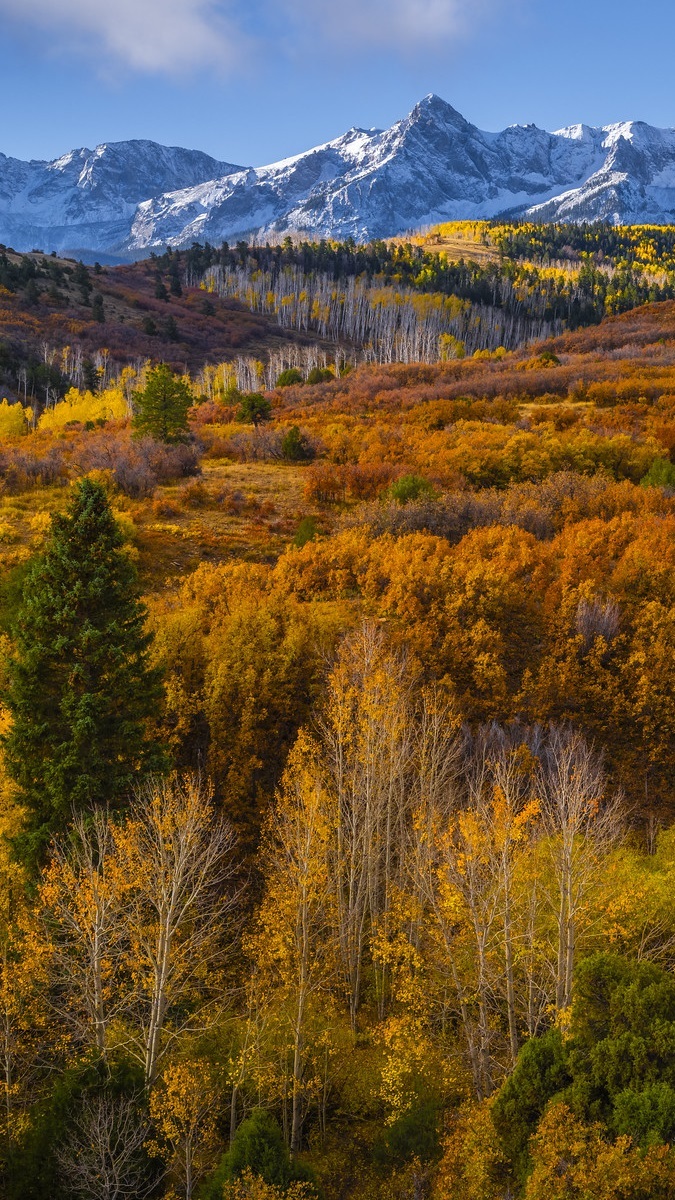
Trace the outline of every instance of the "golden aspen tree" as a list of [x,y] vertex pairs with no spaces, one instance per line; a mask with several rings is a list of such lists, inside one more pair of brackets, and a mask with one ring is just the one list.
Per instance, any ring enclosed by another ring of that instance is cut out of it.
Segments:
[[328,848],[331,835],[325,793],[317,763],[317,748],[307,734],[301,732],[291,753],[278,796],[265,833],[262,860],[266,888],[248,948],[257,972],[258,984],[269,1003],[284,1012],[291,1057],[291,1093],[290,1148],[295,1153],[300,1147],[308,1100],[309,1030],[313,1002],[326,994],[335,982],[337,967],[328,860]]
[[603,855],[617,841],[621,831],[620,797],[607,798],[607,781],[600,756],[588,745],[580,733],[569,728],[551,726],[543,748],[537,785],[540,792],[543,824],[548,836],[547,847],[556,882],[557,951],[555,968],[556,988],[555,1004],[559,1012],[570,1005],[577,942],[583,930],[583,913]]
[[[11,853],[11,840],[22,828],[23,811],[14,801],[14,791],[0,759],[0,1085],[2,1092],[0,1111],[0,1134],[5,1150],[9,1150],[22,1130],[27,1110],[39,1093],[39,1084],[44,1071],[45,1051],[52,1052],[60,1034],[53,1029],[46,1000],[48,989],[50,951],[40,928],[39,918],[26,895],[26,873]],[[7,710],[0,709],[0,730],[5,731],[8,724]]]
[[127,1005],[128,1042],[133,1054],[143,1064],[146,1086],[153,1087],[169,1047],[186,1032],[209,1026],[225,1002],[220,971],[232,949],[232,917],[238,898],[235,882],[234,836],[228,825],[214,813],[212,788],[191,775],[151,782],[133,799],[126,822],[113,828],[116,884],[121,898],[127,942],[127,970],[134,987]]
[[612,1142],[608,1141],[601,1124],[584,1125],[564,1103],[553,1103],[544,1115],[532,1143],[533,1169],[525,1189],[525,1200],[597,1200],[667,1200],[671,1197],[675,1155],[669,1146],[653,1146],[645,1153],[634,1147],[630,1137],[623,1135]]
[[124,1009],[126,988],[121,976],[120,966],[124,936],[120,894],[112,863],[113,839],[109,815],[96,808],[91,814],[77,813],[69,837],[56,840],[39,891],[42,916],[50,948],[51,1002],[56,1013],[78,1047],[95,1049],[102,1059],[107,1055],[110,1024]]
[[443,1154],[435,1175],[432,1188],[432,1200],[504,1200],[505,1194],[503,1176],[507,1164],[501,1149],[490,1111],[490,1100],[464,1104],[453,1117],[450,1130],[444,1142]]
[[202,1057],[169,1064],[163,1071],[150,1097],[149,1110],[155,1131],[152,1148],[165,1162],[170,1173],[180,1186],[181,1195],[187,1200],[191,1200],[197,1183],[213,1163],[217,1152],[216,1123],[221,1096],[211,1063]]
[[431,920],[431,941],[439,944],[435,956],[437,969],[446,974],[456,996],[457,1011],[463,1029],[477,1096],[489,1096],[494,1086],[494,1059],[499,1026],[498,1011],[506,1010],[510,1059],[516,1061],[522,1013],[516,997],[516,960],[520,933],[516,934],[516,876],[523,845],[529,843],[539,804],[531,795],[533,761],[529,752],[496,726],[481,728],[472,739],[466,735],[461,754],[450,745],[446,758],[452,775],[439,790],[421,791],[415,815],[416,846],[414,867],[417,890]]
[[[381,629],[366,623],[344,640],[328,683],[328,694],[321,726],[321,747],[335,830],[330,846],[330,876],[335,894],[335,912],[342,970],[352,1026],[355,1030],[363,983],[364,955],[369,939],[380,924],[386,926],[394,887],[402,883],[408,837],[409,774],[412,757],[412,668],[401,655],[391,653]],[[379,1013],[384,1014],[386,989],[381,960],[374,965]]]
[[59,1030],[53,1027],[47,1000],[49,973],[49,952],[34,915],[28,908],[18,908],[0,934],[0,1074],[2,1093],[2,1105],[0,1111],[0,1128],[6,1148],[12,1146],[24,1127],[28,1110],[39,1095],[47,1058],[62,1049]]
[[516,884],[515,877],[519,852],[532,837],[540,812],[539,802],[532,794],[532,777],[535,761],[527,745],[510,739],[494,726],[480,731],[473,743],[468,772],[468,805],[478,816],[486,834],[486,860],[496,894],[501,932],[501,948],[499,955],[503,967],[511,1065],[515,1065],[519,1047],[519,1021],[521,1014],[517,1011],[515,965],[518,950],[515,923]]

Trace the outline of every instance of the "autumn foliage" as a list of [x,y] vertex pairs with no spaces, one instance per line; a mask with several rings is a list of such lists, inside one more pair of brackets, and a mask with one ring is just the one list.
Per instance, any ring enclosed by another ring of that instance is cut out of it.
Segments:
[[[90,362],[63,346],[47,374],[0,406],[0,947],[0,1171],[7,1200],[161,1196],[191,1200],[663,1200],[671,1194],[675,1137],[675,700],[675,343],[672,302],[655,303],[537,345],[434,362],[310,365],[310,353],[276,389],[277,343],[236,361],[224,337],[267,322],[197,285],[213,262],[200,250],[102,274],[104,306],[133,325],[134,361],[117,344]],[[152,368],[141,322],[162,320],[163,305],[192,340],[161,372],[181,395],[177,441],[133,419]],[[30,322],[59,329],[86,286],[40,264]],[[112,549],[106,570],[93,538],[68,535],[78,496],[94,501]],[[93,632],[78,551],[104,618],[123,582],[134,605]],[[553,231],[500,226],[512,254],[526,237],[540,257],[561,249]],[[614,247],[651,278],[647,244],[626,237]],[[1,302],[18,322],[24,267]],[[207,363],[198,352],[212,320],[224,335]],[[149,681],[139,700],[126,660],[134,651]],[[41,852],[24,851],[39,812]],[[191,268],[166,301],[154,291]],[[265,420],[237,420],[251,410],[263,396]],[[78,727],[61,702],[78,692]]]

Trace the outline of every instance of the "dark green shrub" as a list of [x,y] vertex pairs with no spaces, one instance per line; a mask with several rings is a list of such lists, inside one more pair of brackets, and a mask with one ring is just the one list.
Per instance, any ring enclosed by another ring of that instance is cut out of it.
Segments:
[[234,1178],[239,1176],[247,1169],[260,1176],[269,1184],[285,1187],[292,1177],[291,1161],[279,1124],[269,1112],[257,1108],[238,1128],[226,1156],[227,1162],[227,1177]]
[[438,1104],[434,1098],[419,1101],[395,1120],[393,1124],[385,1129],[376,1142],[373,1151],[373,1157],[377,1165],[383,1166],[403,1164],[413,1158],[417,1158],[424,1162],[434,1161],[440,1154],[440,1113]]
[[295,1180],[312,1181],[313,1177],[311,1171],[298,1161],[291,1158],[278,1123],[270,1113],[261,1109],[255,1109],[249,1117],[238,1127],[229,1149],[210,1178],[201,1190],[202,1200],[222,1200],[224,1184],[238,1177],[248,1170],[259,1176],[267,1183],[284,1189]]
[[317,533],[316,523],[314,517],[309,516],[302,519],[299,525],[294,538],[294,545],[300,548],[316,537]]
[[[32,1108],[29,1121],[23,1133],[11,1147],[6,1165],[4,1200],[68,1200],[72,1200],[72,1192],[63,1179],[57,1155],[68,1143],[85,1101],[104,1095],[114,1098],[138,1098],[139,1119],[142,1115],[143,1073],[129,1063],[112,1061],[108,1063],[80,1063],[61,1072],[56,1078],[48,1094]],[[148,1172],[152,1169],[148,1161]]]
[[571,1082],[563,1041],[559,1031],[554,1029],[540,1037],[531,1039],[522,1047],[515,1068],[503,1085],[493,1105],[492,1114],[494,1124],[505,1152],[512,1165],[514,1175],[519,1182],[524,1182],[530,1166],[528,1144],[549,1101]]
[[307,461],[313,457],[313,452],[311,444],[305,436],[301,432],[298,426],[293,425],[289,428],[282,438],[281,447],[281,451],[284,458],[289,461]]
[[639,1091],[628,1089],[621,1093],[615,1098],[612,1124],[613,1130],[617,1135],[628,1135],[644,1150],[655,1144],[672,1144],[675,1137],[675,1090],[669,1083],[658,1083]]
[[321,368],[317,366],[310,371],[307,377],[307,383],[311,385],[331,381],[334,377],[333,372],[328,368]]
[[[574,1109],[589,1120],[604,1120],[611,1128],[615,1122],[615,1107],[622,1092],[645,1093],[657,1085],[667,1084],[675,1089],[675,980],[669,972],[648,961],[634,962],[609,953],[598,953],[582,961],[576,971],[569,1057],[570,1072],[574,1081],[565,1097]],[[649,1103],[645,1102],[643,1116],[648,1113]],[[630,1101],[622,1100],[622,1110]]]
[[282,388],[303,383],[303,377],[301,372],[296,368],[290,368],[282,371],[277,380],[276,385],[278,388]]
[[394,501],[399,504],[404,505],[411,501],[434,498],[436,494],[435,489],[431,483],[420,476],[415,474],[407,474],[394,481],[386,491],[385,497]]
[[251,423],[256,427],[260,424],[270,420],[272,411],[271,402],[261,393],[246,393],[241,396],[237,416],[237,420],[242,423]]

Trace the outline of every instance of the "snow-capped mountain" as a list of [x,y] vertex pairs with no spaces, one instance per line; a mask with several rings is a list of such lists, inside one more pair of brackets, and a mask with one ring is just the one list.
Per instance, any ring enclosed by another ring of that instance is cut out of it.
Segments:
[[113,259],[138,258],[163,245],[185,246],[196,240],[217,243],[262,233],[304,231],[315,236],[352,236],[358,240],[390,235],[441,220],[527,213],[540,220],[604,220],[639,223],[675,222],[675,132],[633,122],[596,128],[577,124],[549,134],[533,125],[512,126],[499,133],[482,132],[437,96],[429,95],[389,130],[355,129],[313,150],[262,168],[243,168],[218,162],[199,152],[162,147],[150,142],[123,142],[75,151],[51,163],[25,163],[0,155],[0,241],[22,250],[37,247]]
[[26,162],[0,155],[0,242],[21,251],[35,248],[68,252],[111,252],[113,257],[123,255],[118,250],[127,240],[139,203],[164,192],[195,185],[240,169],[234,164],[221,162],[202,152],[162,146],[150,141],[134,140],[100,145],[93,151],[85,148],[74,150],[51,162],[34,161]]
[[[602,160],[599,166],[579,187],[570,189],[547,202],[537,204],[530,210],[536,220],[585,221],[605,220],[615,223],[655,224],[672,223],[675,219],[675,130],[655,128],[642,122],[629,122],[606,126],[600,130],[585,130],[583,135],[600,141]],[[570,136],[573,130],[561,130],[561,135]]]
[[442,100],[431,95],[417,105],[409,116],[386,131],[353,129],[342,137],[293,158],[141,203],[132,226],[129,246],[139,252],[168,239],[177,245],[194,240],[223,241],[261,230],[305,230],[318,235],[352,236],[358,239],[395,234],[405,229],[443,219],[493,215],[506,209],[525,209],[535,201],[546,200],[586,178],[603,161],[595,140],[552,135],[533,127],[512,127],[499,134],[482,133]]

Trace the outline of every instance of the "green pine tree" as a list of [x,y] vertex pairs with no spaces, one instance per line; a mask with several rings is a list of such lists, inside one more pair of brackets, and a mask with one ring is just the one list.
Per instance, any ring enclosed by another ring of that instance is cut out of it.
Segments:
[[261,393],[247,393],[241,396],[236,420],[243,423],[252,423],[257,429],[258,425],[271,419],[272,407],[270,400]]
[[180,335],[177,324],[173,315],[169,315],[165,323],[164,330],[165,339],[171,342],[176,342],[180,340]]
[[145,388],[134,393],[135,414],[133,420],[133,427],[138,434],[151,436],[157,440],[169,443],[185,441],[188,434],[188,411],[194,401],[188,385],[184,381],[176,376],[168,365],[162,363],[149,372]]
[[100,380],[100,375],[92,359],[86,357],[82,363],[82,384],[84,389],[94,393],[98,391]]
[[17,848],[25,862],[37,863],[51,834],[65,826],[73,809],[94,804],[120,806],[135,781],[148,773],[167,769],[165,754],[147,737],[145,721],[156,711],[163,692],[160,673],[147,662],[151,636],[144,628],[146,612],[139,598],[135,568],[122,547],[123,541],[102,486],[86,479],[78,484],[67,513],[53,517],[49,546],[27,576],[17,620],[15,649],[4,699],[13,720],[5,741],[6,764],[30,816]]

